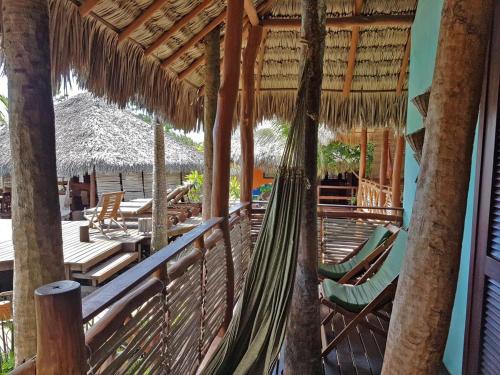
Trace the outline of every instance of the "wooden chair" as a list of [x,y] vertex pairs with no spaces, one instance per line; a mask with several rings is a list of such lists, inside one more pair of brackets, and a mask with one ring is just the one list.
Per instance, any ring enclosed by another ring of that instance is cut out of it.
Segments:
[[[354,285],[345,284],[331,280],[325,280],[322,284],[323,295],[320,302],[332,310],[322,322],[322,337],[323,345],[322,356],[324,357],[359,324],[366,326],[372,331],[382,335],[386,335],[385,331],[371,324],[365,319],[370,313],[383,317],[382,308],[392,301],[395,295],[397,281],[403,260],[406,253],[407,243],[407,232],[401,228],[392,244]],[[338,333],[331,342],[327,343],[324,327],[337,312],[353,319]],[[342,282],[349,282],[345,278]]]
[[[103,235],[108,238],[110,237],[106,234],[115,229],[110,227],[113,223],[118,226],[117,230],[122,230],[127,234],[127,227],[122,213],[120,209],[120,205],[125,194],[124,191],[117,192],[103,193],[97,207],[85,211],[85,217],[88,218],[90,227],[96,226]],[[107,227],[105,221],[108,220]],[[120,219],[121,223],[117,221]],[[92,213],[91,216],[88,214]]]

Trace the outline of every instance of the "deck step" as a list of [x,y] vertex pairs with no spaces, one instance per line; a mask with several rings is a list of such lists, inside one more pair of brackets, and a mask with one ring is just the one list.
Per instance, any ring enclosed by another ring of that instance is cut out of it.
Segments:
[[92,281],[92,285],[96,286],[101,283],[105,281],[130,264],[138,259],[138,252],[122,252],[124,253],[119,253],[113,256],[84,273],[73,273],[72,276],[75,279],[83,279]]

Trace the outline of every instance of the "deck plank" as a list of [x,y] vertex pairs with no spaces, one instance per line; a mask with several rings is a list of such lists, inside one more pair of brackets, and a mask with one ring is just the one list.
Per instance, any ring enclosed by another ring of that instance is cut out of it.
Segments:
[[[357,375],[356,369],[353,363],[353,359],[351,353],[351,348],[349,344],[349,340],[343,339],[337,346],[337,356],[341,374],[346,375]],[[333,331],[336,336],[339,332],[343,329],[345,325],[343,317],[341,314],[337,314],[332,318]]]

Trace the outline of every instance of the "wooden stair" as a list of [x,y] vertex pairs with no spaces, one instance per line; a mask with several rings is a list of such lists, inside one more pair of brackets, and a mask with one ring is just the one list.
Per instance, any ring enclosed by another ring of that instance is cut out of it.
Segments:
[[86,272],[78,273],[72,273],[72,278],[91,281],[93,286],[96,286],[107,280],[132,263],[138,260],[138,252],[122,252],[112,256]]

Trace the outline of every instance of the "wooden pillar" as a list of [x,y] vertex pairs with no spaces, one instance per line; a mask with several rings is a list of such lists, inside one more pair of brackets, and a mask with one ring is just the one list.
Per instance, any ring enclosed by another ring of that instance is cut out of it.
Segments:
[[153,201],[151,249],[153,252],[161,249],[168,244],[168,215],[167,182],[167,173],[165,159],[165,136],[163,124],[160,123],[159,119],[155,116],[153,120],[154,134],[154,154],[153,177]]
[[366,174],[367,152],[367,131],[366,127],[361,129],[360,138],[360,158],[359,175],[360,179],[362,179],[366,178]]
[[317,160],[318,138],[318,124],[320,116],[321,88],[323,76],[324,43],[326,32],[325,25],[326,5],[324,0],[302,0],[301,57],[301,71],[299,79],[299,86],[294,114],[294,123],[299,120],[304,128],[304,160],[305,176],[309,182],[310,187],[304,191],[300,228],[300,233],[297,266],[286,334],[285,359],[285,374],[294,375],[323,374],[321,352],[320,313],[318,299],[318,276],[317,269],[318,265],[317,190]]
[[255,105],[255,79],[254,68],[263,33],[263,27],[258,25],[256,26],[250,26],[248,35],[247,44],[243,54],[242,71],[241,117],[240,122],[241,148],[241,164],[240,169],[241,173],[240,182],[240,202],[251,202],[252,198],[253,173],[254,167],[254,139],[253,134],[255,123],[254,115]]
[[240,61],[242,38],[243,0],[227,0],[227,15],[226,30],[224,42],[224,52],[223,69],[221,86],[219,90],[216,117],[213,134],[214,148],[213,181],[211,212],[212,217],[225,217],[221,227],[224,235],[226,256],[227,272],[226,301],[226,309],[224,323],[224,328],[228,326],[231,319],[234,302],[234,266],[231,251],[228,220],[229,198],[230,158],[230,144],[232,124],[237,100],[240,68]]
[[49,18],[47,0],[4,0],[2,4],[2,40],[8,84],[9,100],[9,120],[12,166],[12,219],[14,254],[14,345],[17,364],[36,354],[36,332],[35,309],[33,296],[35,289],[47,283],[64,279],[61,227],[61,222],[57,184],[54,115],[52,98],[50,49],[49,38]]
[[392,207],[401,207],[401,195],[402,191],[401,186],[401,175],[403,163],[404,152],[405,140],[404,135],[396,134],[396,146],[394,163],[392,173]]
[[386,202],[386,195],[383,191],[383,187],[387,184],[387,173],[389,150],[389,129],[384,129],[382,133],[382,137],[380,153],[380,159],[379,182],[380,188],[379,203],[378,201],[380,207],[384,207]]
[[450,319],[455,297],[456,285],[461,253],[475,128],[477,123],[486,52],[493,8],[493,0],[445,0],[443,6],[436,62],[428,113],[425,124],[426,132],[415,200],[410,223],[407,251],[399,279],[390,325],[382,373],[386,375],[393,374],[438,374],[442,363],[442,357],[448,334]]
[[211,217],[211,206],[213,163],[213,131],[217,108],[217,96],[220,84],[220,27],[217,27],[208,34],[204,41],[205,57],[205,75],[204,98],[204,164],[203,187],[202,216],[205,221]]
[[97,194],[96,183],[96,176],[95,167],[93,167],[91,172],[90,175],[90,190],[89,195],[90,195],[89,199],[90,207],[96,207],[96,198]]
[[35,291],[35,298],[37,329],[36,333],[37,341],[36,373],[49,375],[68,374],[82,375],[86,374],[86,352],[82,316],[82,302],[80,288],[80,284],[74,281],[64,280],[42,286]]

